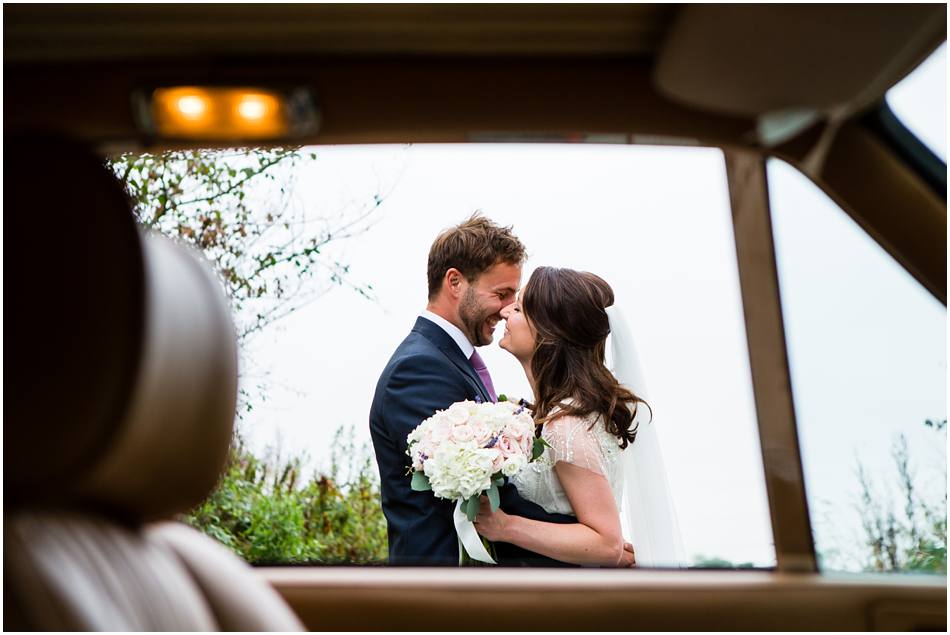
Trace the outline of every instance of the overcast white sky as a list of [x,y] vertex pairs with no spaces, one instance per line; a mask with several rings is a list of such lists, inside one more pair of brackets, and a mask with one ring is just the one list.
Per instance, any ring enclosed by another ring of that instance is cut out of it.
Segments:
[[[537,265],[554,265],[593,271],[609,281],[637,336],[688,552],[769,566],[774,558],[752,395],[723,159],[718,149],[635,146],[466,145],[317,147],[318,162],[297,176],[297,199],[315,215],[390,189],[374,228],[349,243],[343,255],[356,279],[373,283],[379,300],[374,304],[345,289],[336,289],[258,337],[253,346],[256,371],[269,370],[270,396],[242,426],[255,449],[279,445],[284,454],[307,452],[315,465],[327,463],[329,439],[339,426],[354,426],[358,441],[369,441],[367,415],[378,375],[425,305],[425,266],[429,245],[438,232],[478,209],[499,223],[512,225],[531,255],[523,281]],[[946,416],[946,312],[849,223],[819,191],[785,166],[772,164],[770,172],[793,377],[810,496],[843,509],[854,485],[851,467],[857,454],[884,473],[889,464],[888,447],[896,430],[910,430],[914,447],[928,448],[920,421]],[[528,394],[528,386],[518,363],[494,343],[481,350],[500,393]],[[942,102],[923,107],[926,116],[941,122],[945,157],[945,49],[940,74]],[[842,510],[842,522],[852,525],[854,515]],[[929,459],[943,469],[946,456]]]

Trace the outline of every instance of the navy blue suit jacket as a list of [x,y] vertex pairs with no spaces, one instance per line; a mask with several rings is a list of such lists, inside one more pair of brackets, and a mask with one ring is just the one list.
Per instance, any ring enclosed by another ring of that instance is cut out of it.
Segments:
[[[388,525],[389,563],[393,565],[457,566],[459,557],[457,539],[452,518],[455,503],[433,497],[432,492],[419,492],[411,490],[409,473],[410,459],[406,453],[408,434],[426,418],[458,401],[479,399],[490,402],[488,393],[477,374],[456,343],[441,327],[427,319],[419,317],[411,332],[396,350],[379,378],[369,416],[370,430],[380,473],[382,506]],[[521,498],[513,486],[506,484],[501,490],[502,509],[509,513],[547,522],[577,522],[575,517],[548,513],[538,506]],[[495,543],[499,564],[515,566],[570,566],[506,543]]]

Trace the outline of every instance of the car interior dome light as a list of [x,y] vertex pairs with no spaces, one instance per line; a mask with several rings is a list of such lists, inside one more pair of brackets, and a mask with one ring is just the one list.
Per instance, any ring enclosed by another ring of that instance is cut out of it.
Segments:
[[207,108],[205,102],[200,96],[194,95],[188,95],[177,98],[176,106],[179,112],[186,118],[198,118],[205,113]]
[[316,126],[318,118],[310,91],[304,89],[282,90],[245,86],[172,86],[138,93],[138,117],[140,126],[151,134],[170,139],[186,139],[199,138],[223,141],[240,140],[262,140],[288,138],[312,131]]
[[262,119],[275,109],[277,105],[271,96],[266,95],[252,94],[245,94],[241,99],[238,105],[238,112],[240,116],[247,120],[258,120]]

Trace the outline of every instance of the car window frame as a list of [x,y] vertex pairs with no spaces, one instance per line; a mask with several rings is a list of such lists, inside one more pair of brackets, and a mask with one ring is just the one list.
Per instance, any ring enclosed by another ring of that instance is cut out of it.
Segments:
[[945,201],[947,192],[947,164],[928,146],[911,131],[892,110],[886,99],[882,99],[860,119],[861,123],[902,160],[909,169],[920,177],[935,194]]

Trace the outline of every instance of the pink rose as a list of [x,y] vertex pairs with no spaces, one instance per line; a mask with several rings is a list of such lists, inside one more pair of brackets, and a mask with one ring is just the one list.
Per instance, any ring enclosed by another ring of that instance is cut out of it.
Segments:
[[500,451],[496,451],[496,456],[493,462],[492,470],[492,474],[496,473],[502,470],[502,468],[505,462],[505,457]]
[[505,432],[509,434],[519,441],[521,441],[526,436],[532,433],[533,422],[529,423],[519,419],[507,426]]
[[472,427],[475,441],[479,447],[483,447],[486,445],[493,435],[491,427],[482,421],[476,421]]
[[466,443],[472,441],[475,437],[475,433],[471,425],[467,424],[457,425],[452,428],[451,436],[454,441],[461,443]]
[[499,438],[496,446],[506,458],[513,455],[522,453],[520,451],[519,444],[512,437],[507,434],[502,434]]
[[533,444],[533,437],[526,436],[521,440],[522,445],[522,449],[526,457],[530,458],[532,454]]

